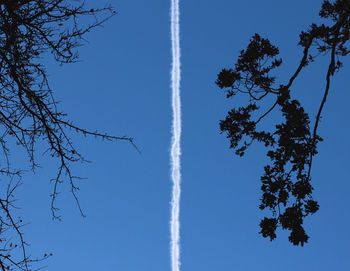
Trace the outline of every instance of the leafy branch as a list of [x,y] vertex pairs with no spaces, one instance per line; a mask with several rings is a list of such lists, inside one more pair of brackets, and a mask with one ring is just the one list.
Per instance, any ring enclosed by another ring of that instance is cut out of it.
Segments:
[[[230,148],[234,148],[237,155],[243,156],[246,150],[255,141],[261,142],[268,148],[267,157],[271,160],[271,164],[264,167],[264,173],[261,177],[262,199],[259,207],[262,211],[266,208],[272,212],[272,216],[263,218],[260,224],[262,237],[269,237],[271,241],[276,238],[276,231],[278,227],[290,231],[289,241],[295,245],[304,245],[309,238],[302,225],[305,217],[318,211],[320,205],[312,198],[311,171],[313,158],[317,153],[317,144],[323,140],[318,134],[318,128],[324,106],[330,89],[331,79],[343,65],[341,59],[349,54],[348,42],[350,37],[350,0],[337,0],[332,3],[327,0],[323,2],[319,16],[334,23],[331,26],[312,24],[307,31],[300,33],[299,44],[303,49],[303,55],[296,70],[289,79],[287,83],[276,86],[276,77],[271,75],[273,71],[282,65],[282,59],[277,57],[280,50],[267,39],[261,38],[259,34],[254,35],[246,49],[241,51],[234,68],[224,69],[219,73],[216,83],[220,88],[225,90],[227,98],[240,94],[248,95],[249,101],[248,106],[231,109],[225,120],[220,121],[220,129],[230,140]],[[326,85],[321,103],[317,112],[315,121],[312,126],[309,116],[298,100],[291,98],[291,90],[293,83],[305,67],[311,65],[319,55],[330,56],[326,78]],[[283,118],[282,123],[276,124],[274,131],[266,130],[257,130],[265,120],[277,107]],[[259,104],[269,96],[275,97],[275,102],[269,106],[267,111],[261,112]]]

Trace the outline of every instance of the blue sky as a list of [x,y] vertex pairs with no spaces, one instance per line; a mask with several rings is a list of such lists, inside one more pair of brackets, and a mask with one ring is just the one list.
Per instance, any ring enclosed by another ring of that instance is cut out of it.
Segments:
[[[56,164],[45,157],[38,159],[43,168],[25,175],[23,185],[18,192],[20,211],[29,223],[25,230],[25,236],[31,244],[31,253],[38,256],[50,251],[55,255],[47,261],[48,270],[88,271],[103,270],[138,271],[170,271],[169,237],[169,223],[171,186],[169,162],[169,152],[171,120],[170,95],[170,64],[171,60],[169,22],[170,1],[152,0],[110,1],[116,8],[119,14],[88,36],[89,43],[80,48],[81,63],[60,67],[47,60],[51,83],[61,107],[76,124],[88,129],[104,131],[117,136],[127,135],[133,137],[142,152],[140,156],[127,142],[113,143],[72,135],[77,146],[91,163],[74,166],[74,173],[89,179],[81,182],[80,200],[87,217],[81,218],[67,187],[62,185],[62,193],[57,201],[63,222],[51,221],[49,194],[52,188],[48,180],[54,176]],[[243,159],[235,156],[225,136],[219,133],[219,122],[237,102],[227,99],[215,84],[216,77],[222,68],[232,65],[253,34],[258,32],[279,47],[284,63],[281,73],[283,80],[293,72],[301,55],[301,48],[296,46],[299,32],[318,19],[317,15],[322,1],[195,0],[181,1],[182,105],[183,128],[182,147],[181,252],[182,271],[237,270],[241,271],[346,270],[350,264],[348,256],[349,230],[350,226],[348,192],[350,188],[348,171],[350,144],[348,140],[350,130],[347,119],[349,95],[348,88],[349,61],[345,62],[345,68],[335,76],[319,130],[325,141],[319,145],[320,154],[315,158],[312,172],[315,198],[320,202],[321,210],[306,220],[306,228],[311,238],[305,247],[294,247],[287,241],[287,233],[280,232],[274,243],[260,237],[258,223],[264,213],[258,209],[260,193],[259,179],[266,161],[264,149],[258,146],[251,148]],[[296,82],[292,92],[303,102],[313,120],[323,92],[326,70],[322,60],[320,65],[309,67]],[[100,6],[102,1],[88,0],[87,5]]]

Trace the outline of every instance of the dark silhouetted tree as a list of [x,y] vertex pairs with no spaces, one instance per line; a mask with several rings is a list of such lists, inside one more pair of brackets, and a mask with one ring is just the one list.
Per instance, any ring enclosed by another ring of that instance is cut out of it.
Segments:
[[[262,237],[276,239],[276,231],[278,227],[290,231],[289,241],[295,245],[303,245],[310,239],[303,227],[304,218],[318,211],[320,205],[312,197],[313,188],[310,182],[310,175],[313,157],[317,154],[317,143],[323,140],[317,132],[323,108],[329,92],[331,80],[334,75],[342,66],[342,58],[347,56],[350,52],[348,43],[350,36],[350,0],[337,0],[335,1],[324,1],[318,16],[327,20],[327,24],[312,24],[307,31],[301,32],[299,44],[303,49],[303,55],[296,70],[285,84],[275,85],[276,77],[272,75],[282,63],[282,59],[278,55],[280,50],[268,40],[257,34],[253,36],[246,49],[241,51],[237,62],[233,68],[223,69],[218,75],[216,84],[227,93],[227,99],[239,94],[246,95],[249,99],[248,106],[231,109],[225,120],[220,121],[220,129],[230,140],[230,147],[235,149],[236,155],[243,156],[247,148],[255,141],[263,143],[268,150],[267,155],[272,162],[264,167],[264,173],[261,177],[261,187],[262,193],[260,210],[269,209],[272,213],[271,217],[265,217],[260,223]],[[322,101],[318,109],[315,121],[311,122],[308,114],[299,101],[292,98],[292,84],[305,67],[312,64],[319,55],[329,57],[328,66],[328,71],[325,77],[326,84],[323,95]],[[281,113],[283,121],[276,124],[274,130],[263,128],[263,121],[271,116],[273,110]],[[271,101],[272,97],[272,103],[267,110],[260,109],[262,101]]]
[[72,193],[83,216],[76,193],[78,188],[74,181],[80,177],[76,177],[71,173],[70,165],[76,162],[85,161],[83,157],[75,148],[70,137],[70,132],[77,132],[86,135],[92,135],[108,140],[124,140],[133,143],[131,138],[123,137],[118,137],[87,130],[73,124],[64,113],[59,111],[47,78],[46,70],[42,63],[42,59],[51,56],[60,64],[74,63],[77,59],[77,47],[82,44],[84,35],[103,23],[116,13],[110,5],[98,9],[86,8],[82,1],[58,0],[0,0],[0,141],[3,158],[0,173],[10,181],[6,184],[1,179],[0,212],[0,270],[32,270],[33,263],[48,258],[47,254],[37,258],[31,258],[27,251],[27,244],[23,237],[22,229],[24,222],[14,214],[14,191],[18,187],[23,169],[14,169],[10,160],[9,151],[13,143],[23,147],[33,170],[38,166],[35,155],[35,151],[38,140],[47,146],[46,154],[58,160],[59,166],[53,182],[52,202],[51,207],[53,218],[59,218],[55,204],[59,186],[64,180],[70,185]]

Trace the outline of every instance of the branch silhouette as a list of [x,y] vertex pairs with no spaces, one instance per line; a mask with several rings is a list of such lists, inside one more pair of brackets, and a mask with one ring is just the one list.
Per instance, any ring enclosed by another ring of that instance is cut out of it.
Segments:
[[32,270],[34,264],[48,258],[50,253],[38,258],[33,258],[26,252],[27,246],[22,230],[24,224],[23,220],[16,217],[14,191],[19,187],[24,169],[17,169],[12,166],[9,152],[13,143],[24,149],[30,163],[30,169],[34,171],[38,166],[35,150],[39,140],[46,144],[45,154],[49,155],[59,163],[55,177],[52,179],[53,187],[51,206],[52,215],[53,219],[60,219],[55,202],[59,193],[59,186],[66,181],[76,202],[81,215],[84,215],[77,196],[78,187],[75,180],[82,178],[72,174],[70,166],[77,162],[86,162],[81,153],[75,148],[70,136],[71,132],[79,133],[85,136],[92,136],[108,140],[129,142],[139,152],[131,137],[120,137],[106,134],[96,131],[90,131],[75,125],[67,118],[66,114],[60,111],[47,77],[47,73],[42,59],[50,56],[61,65],[78,61],[78,53],[77,48],[84,43],[86,34],[98,27],[117,13],[110,4],[100,8],[86,8],[84,2],[78,1],[56,0],[0,0],[0,121],[1,125],[0,136],[0,142],[4,160],[0,165],[0,173],[9,179],[7,189],[1,181],[0,208],[0,266],[2,270]]
[[[276,77],[270,73],[282,65],[282,59],[278,58],[279,49],[268,40],[257,34],[253,36],[246,49],[241,51],[237,62],[233,68],[223,69],[218,75],[216,84],[227,93],[227,98],[240,94],[248,95],[249,101],[247,106],[232,109],[224,120],[220,121],[220,129],[230,140],[230,148],[234,148],[237,155],[243,156],[248,147],[255,141],[262,142],[268,149],[267,156],[272,163],[264,167],[264,174],[261,178],[261,186],[262,194],[260,210],[269,209],[273,215],[261,220],[260,224],[262,236],[271,240],[277,238],[276,231],[278,227],[290,231],[289,240],[292,244],[302,246],[310,240],[303,227],[304,220],[308,215],[316,213],[319,208],[319,203],[312,198],[311,171],[313,158],[317,153],[317,144],[323,140],[318,133],[318,129],[323,110],[330,88],[332,76],[343,66],[341,59],[350,53],[348,43],[350,36],[350,0],[337,0],[332,2],[325,0],[318,15],[329,22],[330,26],[312,24],[306,32],[302,31],[299,38],[299,44],[303,49],[303,55],[296,70],[289,79],[287,84],[276,85]],[[299,101],[291,98],[291,89],[294,82],[306,66],[310,66],[320,55],[330,56],[327,73],[325,78],[326,84],[321,103],[317,112],[315,121],[312,126],[309,116]],[[279,110],[283,118],[282,123],[277,123],[274,131],[264,129],[258,130],[264,121],[275,109]],[[261,113],[259,104],[269,96],[275,97],[275,102],[269,106],[267,111]]]

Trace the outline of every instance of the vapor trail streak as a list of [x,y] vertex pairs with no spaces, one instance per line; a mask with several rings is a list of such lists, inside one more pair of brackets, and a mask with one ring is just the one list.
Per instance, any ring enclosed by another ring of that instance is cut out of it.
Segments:
[[181,180],[180,163],[181,147],[180,149],[181,127],[181,112],[180,89],[180,46],[179,23],[179,0],[171,0],[171,34],[172,56],[171,84],[172,90],[172,107],[173,115],[172,132],[171,155],[171,176],[173,184],[172,190],[171,213],[170,229],[171,233],[171,259],[172,271],[179,271],[180,269],[180,224],[179,220],[180,202],[181,187],[180,184]]

